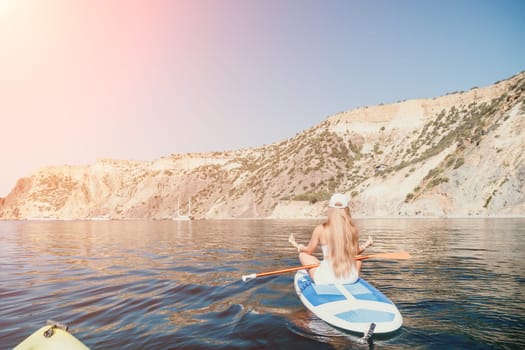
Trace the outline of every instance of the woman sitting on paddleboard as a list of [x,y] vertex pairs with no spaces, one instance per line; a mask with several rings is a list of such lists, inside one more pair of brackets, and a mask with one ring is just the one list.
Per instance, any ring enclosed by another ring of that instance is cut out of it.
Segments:
[[[359,234],[353,222],[348,206],[349,200],[347,196],[340,193],[336,193],[331,198],[329,202],[327,214],[327,222],[319,225],[314,229],[308,246],[296,243],[294,235],[290,235],[289,241],[298,251],[300,260],[302,265],[319,264],[319,267],[310,269],[309,273],[316,284],[328,284],[337,283],[344,284],[353,283],[358,279],[361,266],[361,261],[355,261],[356,256],[364,251],[368,246],[373,244],[372,238],[368,239],[364,246],[360,247],[358,243]],[[323,260],[319,261],[316,257],[312,255],[315,251],[318,245],[320,245],[323,253]]]

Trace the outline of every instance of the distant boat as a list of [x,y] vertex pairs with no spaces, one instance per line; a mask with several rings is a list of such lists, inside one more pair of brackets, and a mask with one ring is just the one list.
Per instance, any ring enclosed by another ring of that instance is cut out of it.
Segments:
[[172,218],[172,220],[179,221],[189,221],[193,219],[192,215],[191,214],[191,196],[189,199],[188,212],[188,214],[186,215],[182,215],[180,212],[180,199],[178,200],[177,211],[177,215]]

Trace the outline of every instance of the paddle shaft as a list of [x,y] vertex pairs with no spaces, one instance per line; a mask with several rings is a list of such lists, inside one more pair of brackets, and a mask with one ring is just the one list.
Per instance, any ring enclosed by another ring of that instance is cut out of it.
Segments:
[[268,272],[258,273],[257,272],[256,277],[260,277],[284,273],[297,271],[303,269],[309,269],[314,268],[319,266],[319,264],[312,264],[308,265],[300,266],[295,267],[278,270]]
[[261,277],[273,275],[297,271],[303,269],[309,269],[313,268],[318,267],[319,264],[312,264],[308,265],[300,266],[288,268],[272,271],[259,273],[255,273],[242,276],[242,280],[245,282],[249,280],[254,279],[258,277]]
[[[303,269],[309,269],[314,268],[319,266],[319,264],[312,264],[308,265],[300,266],[265,272],[251,274],[242,276],[242,280],[245,282],[248,280],[256,278],[261,277],[292,272],[297,271]],[[409,259],[410,255],[405,252],[398,252],[394,253],[381,253],[363,256],[361,255],[356,257],[356,260],[363,260],[376,258],[391,259]]]

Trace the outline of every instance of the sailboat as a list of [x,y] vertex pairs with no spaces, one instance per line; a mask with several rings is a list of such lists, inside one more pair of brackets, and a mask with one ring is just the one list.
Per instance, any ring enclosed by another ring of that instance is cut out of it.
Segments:
[[191,215],[191,196],[189,199],[189,207],[188,214],[186,215],[182,215],[180,212],[180,197],[178,200],[177,211],[177,215],[172,218],[172,220],[183,221],[188,221],[192,220],[193,217]]

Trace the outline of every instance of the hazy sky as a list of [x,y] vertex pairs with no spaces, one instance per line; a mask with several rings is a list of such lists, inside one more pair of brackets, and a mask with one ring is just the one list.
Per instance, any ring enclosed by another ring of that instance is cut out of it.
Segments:
[[484,86],[509,77],[525,69],[525,1],[441,0],[386,1],[262,0],[185,0],[0,0],[0,196],[6,196],[18,180],[45,165],[90,164],[101,158],[152,160],[175,153],[214,151],[259,146],[283,140],[326,119],[329,115],[358,107],[415,98],[440,96],[448,92]]

